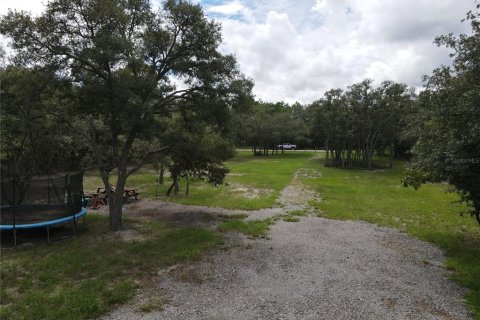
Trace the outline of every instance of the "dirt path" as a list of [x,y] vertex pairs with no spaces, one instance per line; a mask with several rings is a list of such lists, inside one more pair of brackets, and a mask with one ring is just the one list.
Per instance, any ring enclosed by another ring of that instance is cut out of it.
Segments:
[[[378,227],[364,222],[338,221],[309,216],[296,223],[280,221],[273,225],[267,239],[252,240],[233,233],[227,239],[227,250],[219,250],[193,264],[177,266],[155,277],[152,286],[141,293],[131,305],[122,306],[103,319],[445,319],[472,319],[463,302],[463,290],[447,279],[448,273],[442,266],[443,253],[431,244],[413,239],[393,229]],[[301,185],[298,179],[294,179],[293,183],[282,191],[278,208],[250,212],[248,219],[258,219],[295,210],[311,210],[306,203],[318,196]],[[143,313],[138,310],[138,306],[150,300],[153,296],[163,297],[169,301],[163,310]],[[180,210],[181,214],[192,217],[204,214],[231,213],[220,209],[209,210],[199,207],[184,207],[176,205],[166,205]]]

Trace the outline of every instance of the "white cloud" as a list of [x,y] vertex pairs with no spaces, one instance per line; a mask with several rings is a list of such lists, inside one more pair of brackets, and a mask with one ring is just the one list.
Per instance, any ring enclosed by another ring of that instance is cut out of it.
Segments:
[[264,0],[243,3],[253,14],[254,19],[234,19],[222,16],[219,21],[223,24],[224,44],[222,49],[226,52],[234,52],[243,71],[256,82],[254,92],[258,98],[265,100],[308,103],[321,97],[324,91],[336,87],[344,88],[354,82],[371,77],[377,84],[386,79],[404,82],[414,87],[421,87],[421,75],[428,74],[439,65],[450,63],[447,49],[438,48],[432,43],[435,36],[442,34],[468,32],[468,26],[460,22],[467,11],[473,8],[474,1],[445,0],[440,3],[433,0],[382,1],[378,0],[322,0],[301,2],[290,0],[275,1]]
[[221,5],[207,6],[206,11],[210,13],[215,13],[225,15],[233,15],[237,14],[242,13],[243,10],[245,10],[245,6],[241,3],[238,1],[234,1]]
[[327,0],[317,0],[315,4],[311,9],[313,11],[321,13],[320,12],[325,8],[327,4]]
[[[459,21],[474,7],[474,0],[404,0],[400,1],[366,0],[228,0],[224,1],[196,0],[202,4],[207,14],[221,22],[223,26],[224,43],[221,49],[227,53],[235,53],[242,71],[257,82],[254,91],[258,98],[270,101],[302,102],[307,103],[320,98],[325,90],[336,87],[342,88],[368,77],[378,83],[384,80],[392,80],[404,82],[414,87],[421,87],[421,75],[428,74],[441,64],[449,64],[448,50],[436,47],[432,42],[435,36],[452,32],[457,34],[468,32],[468,25]],[[41,11],[47,1],[29,0],[0,0],[0,14],[5,14],[9,8],[27,10],[35,14]],[[160,0],[151,0],[156,7]]]
[[19,10],[30,12],[33,14],[37,14],[41,12],[44,8],[46,3],[50,2],[46,0],[43,1],[41,0],[2,0],[0,3],[0,15],[6,14],[9,9],[21,11]]

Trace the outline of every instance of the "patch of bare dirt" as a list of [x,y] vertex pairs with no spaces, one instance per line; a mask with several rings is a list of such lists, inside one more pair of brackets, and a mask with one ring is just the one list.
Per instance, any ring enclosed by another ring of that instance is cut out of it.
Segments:
[[266,196],[272,192],[272,190],[271,189],[261,188],[254,188],[246,186],[238,185],[234,185],[233,187],[232,185],[232,190],[236,196],[238,196],[250,199],[260,198],[261,197]]
[[295,173],[295,177],[298,179],[317,179],[322,177],[322,173],[319,171],[314,169],[308,168],[301,168]]
[[118,231],[114,233],[115,236],[123,241],[130,242],[144,241],[145,237],[137,230],[133,229],[128,229],[124,230]]
[[448,320],[452,320],[456,319],[454,318],[447,312],[441,309],[435,307],[425,301],[419,301],[417,305],[416,309],[421,315],[422,316],[417,319],[422,319],[429,318],[433,316],[435,319]]

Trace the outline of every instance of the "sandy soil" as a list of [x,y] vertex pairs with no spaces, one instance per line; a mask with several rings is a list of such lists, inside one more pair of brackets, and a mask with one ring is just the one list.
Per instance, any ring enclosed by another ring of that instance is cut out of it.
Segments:
[[[195,262],[160,271],[145,288],[141,288],[133,303],[119,307],[102,319],[446,319],[472,319],[463,301],[464,290],[448,280],[448,272],[442,267],[443,253],[434,245],[414,239],[394,229],[384,228],[362,222],[328,220],[312,216],[306,216],[296,223],[280,221],[273,225],[266,239],[252,239],[236,234],[228,234],[225,246]],[[214,227],[216,220],[211,218],[215,215],[241,213],[218,208],[195,207],[149,201],[127,205],[127,214],[140,214],[184,224],[197,224]],[[291,185],[283,190],[276,208],[248,212],[248,219],[260,219],[295,210],[312,211],[307,202],[320,196],[305,188],[296,177]],[[163,309],[145,313],[139,311],[139,306],[155,297],[170,301]]]

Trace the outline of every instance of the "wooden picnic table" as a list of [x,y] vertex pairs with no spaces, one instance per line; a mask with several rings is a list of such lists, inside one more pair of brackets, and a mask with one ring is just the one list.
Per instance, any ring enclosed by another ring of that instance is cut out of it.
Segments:
[[98,208],[98,204],[105,205],[109,204],[108,203],[106,194],[102,193],[89,193],[85,195],[89,198],[90,198],[90,202],[93,207]]
[[[129,198],[134,197],[135,200],[138,200],[139,191],[136,191],[140,189],[136,187],[134,188],[124,188],[124,199],[128,200]],[[103,187],[97,186],[97,194],[105,194],[106,192],[106,191],[105,187]]]
[[131,197],[134,197],[135,200],[139,200],[138,199],[139,192],[136,191],[140,189],[138,188],[125,188],[124,191],[124,198],[128,199],[127,200]]

